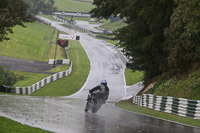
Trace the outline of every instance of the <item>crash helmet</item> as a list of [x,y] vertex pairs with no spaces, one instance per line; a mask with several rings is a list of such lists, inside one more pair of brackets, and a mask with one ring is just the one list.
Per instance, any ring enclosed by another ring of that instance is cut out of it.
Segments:
[[101,83],[103,85],[107,85],[107,81],[106,80],[102,80]]

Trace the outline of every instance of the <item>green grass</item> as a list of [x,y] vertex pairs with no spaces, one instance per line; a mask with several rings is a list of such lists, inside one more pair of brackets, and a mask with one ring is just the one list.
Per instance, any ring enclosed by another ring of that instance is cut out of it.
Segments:
[[106,23],[100,26],[101,27],[102,27],[111,31],[114,31],[127,25],[127,24],[122,21],[124,20],[120,20],[112,23]]
[[[44,24],[34,23],[25,23],[26,27],[27,28],[25,28],[18,26],[14,27],[13,29],[14,33],[13,34],[9,34],[10,40],[0,42],[0,55],[9,56],[17,58],[20,58],[28,60],[45,61],[47,62],[49,58],[53,58],[49,54],[54,52],[56,50],[54,49],[50,49],[50,51],[48,53],[50,37],[53,31],[53,28]],[[65,58],[64,53],[64,49],[63,51],[59,49],[58,48],[59,51],[57,53],[59,58]],[[54,35],[54,45],[51,46],[55,46],[55,43],[57,31],[56,32]]]
[[[90,67],[88,58],[84,50],[78,41],[71,41],[69,42],[71,46],[68,53],[70,57],[69,57],[73,62],[73,70],[72,75],[69,76],[71,77],[66,77],[44,87],[39,91],[36,92],[32,95],[39,95],[52,96],[50,95],[58,96],[69,95],[74,93],[80,89],[85,82],[89,73],[89,71]],[[10,45],[15,45],[15,36],[19,42],[21,42],[25,41],[23,44],[19,43],[18,48],[20,51],[19,50],[17,54],[20,56],[17,58],[25,58],[31,60],[40,60],[40,58],[37,54],[39,53],[37,52],[33,55],[30,53],[24,54],[24,50],[25,51],[32,48],[30,47],[26,47],[27,42],[32,41],[34,41],[31,37],[27,39],[28,36],[37,36],[37,33],[38,35],[43,37],[39,38],[44,42],[41,43],[45,43],[44,38],[44,34],[40,35],[41,29],[42,28],[49,28],[46,25],[34,23],[30,23],[26,24],[27,28],[18,27],[14,27],[17,32],[15,32],[9,36],[11,36]],[[48,76],[50,75],[46,74],[30,73],[22,72],[13,72],[19,76],[24,75],[24,79],[17,82],[14,86],[17,87],[27,87],[35,83]],[[40,52],[40,56],[44,55],[45,56],[43,60],[45,59],[47,62],[47,52],[49,48],[49,44],[47,43],[47,47],[44,48],[45,52],[39,50],[42,49],[38,46],[43,44],[39,43],[41,44],[33,43],[33,42],[30,44],[33,48],[37,47],[38,48],[31,51],[40,51]],[[57,67],[50,70],[49,72],[58,72],[69,69],[69,65],[59,66],[57,64]],[[50,58],[54,58],[55,48],[56,44],[53,44],[48,54],[49,59]],[[58,47],[56,56],[58,60],[59,58],[59,54],[57,53],[60,53],[60,57],[65,56],[63,48],[59,50],[60,47]],[[13,55],[13,53],[12,48],[8,47],[4,49],[5,54],[7,52],[11,54],[9,55]],[[50,36],[52,33],[52,28],[49,34]],[[6,46],[0,44],[1,48]],[[54,41],[56,40],[56,36],[54,36]],[[31,34],[31,30],[35,33]],[[39,42],[40,41],[36,40],[35,41],[35,42]],[[27,29],[27,32],[23,32],[21,31],[26,31]],[[50,93],[46,93],[47,90]],[[29,32],[31,35],[28,35]],[[35,39],[38,39],[37,37]],[[8,50],[11,49],[10,51]],[[36,57],[31,57],[34,56]],[[1,93],[4,94],[6,93]]]
[[126,85],[129,86],[133,85],[139,82],[143,79],[143,72],[137,71],[133,72],[131,69],[125,69],[125,75],[126,81]]
[[72,60],[73,64],[73,69],[71,74],[69,77],[65,77],[45,86],[32,94],[30,95],[37,96],[65,96],[70,95],[76,92],[82,87],[86,80],[89,73],[90,67],[90,63],[86,53],[78,41],[70,41],[70,49],[68,50],[69,58]]
[[[118,45],[118,41],[117,40],[113,40],[103,39],[106,41],[111,44],[115,45],[116,47]],[[99,39],[99,38],[98,37],[98,39]]]
[[66,70],[71,66],[69,65],[56,65],[56,67],[51,69],[52,70],[50,70],[46,72],[51,72],[55,73],[60,72]]
[[71,0],[55,0],[55,5],[58,9],[56,10],[61,11],[65,11],[80,12],[88,12],[93,8],[95,8],[93,7],[95,6],[90,3],[79,2]]
[[195,126],[200,127],[200,120],[189,118],[187,118],[179,116],[176,115],[163,112],[161,112],[150,109],[144,107],[140,107],[132,103],[130,102],[132,101],[121,101],[117,103],[116,102],[116,106],[126,110],[139,113],[152,116],[159,118],[161,118],[167,120],[173,121],[185,124],[192,126]]
[[50,37],[50,36],[52,33],[53,28],[50,27],[46,25],[35,23],[26,23],[25,25],[28,27],[24,28],[19,26],[13,27],[14,33],[9,35],[10,39],[11,40],[0,42],[0,54],[6,56],[10,56],[23,59],[32,60],[47,61],[48,56],[47,58],[48,46],[49,46],[48,41],[44,41],[44,36]]
[[[55,29],[55,34],[54,34],[52,42],[53,42],[49,50],[48,54],[48,58],[50,59],[54,59],[56,57],[56,59],[66,59],[65,51],[62,47],[55,43],[57,43],[57,34],[58,34],[60,33],[56,30]],[[56,53],[56,56],[55,55]]]
[[14,121],[7,118],[3,117],[0,116],[0,132],[3,133],[49,133],[51,132],[47,131],[37,128],[32,127],[25,125],[22,124]]
[[170,96],[179,98],[183,98],[195,100],[200,100],[200,69],[193,71],[189,74],[187,75],[183,75],[177,78],[175,77],[172,78],[167,80],[157,82],[154,86],[153,88],[146,92],[151,94],[163,96]]
[[15,86],[13,87],[27,87],[43,79],[44,78],[49,76],[49,74],[42,74],[36,73],[24,72],[14,71],[12,72],[19,76],[24,76],[24,79],[19,81],[13,85]]

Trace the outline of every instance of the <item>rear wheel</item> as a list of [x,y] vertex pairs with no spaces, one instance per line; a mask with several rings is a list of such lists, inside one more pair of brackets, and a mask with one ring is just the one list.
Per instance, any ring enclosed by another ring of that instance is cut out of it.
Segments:
[[96,113],[100,108],[102,104],[99,100],[96,104],[95,102],[94,105],[92,107],[91,111],[92,113]]

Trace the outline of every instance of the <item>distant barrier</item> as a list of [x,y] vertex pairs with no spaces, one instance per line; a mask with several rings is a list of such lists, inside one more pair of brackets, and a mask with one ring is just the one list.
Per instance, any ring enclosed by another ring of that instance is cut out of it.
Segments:
[[54,74],[45,78],[30,86],[26,87],[13,87],[5,86],[6,89],[4,90],[8,93],[21,94],[30,94],[36,91],[46,85],[61,78],[66,77],[70,75],[72,71],[72,61],[71,64],[68,70],[62,71]]
[[48,64],[70,64],[70,59],[49,59],[48,62]]
[[50,22],[40,18],[36,16],[37,20],[38,21],[50,26],[51,26],[51,23]]
[[[71,22],[61,16],[52,16],[57,20],[58,20],[62,22],[64,22],[64,23],[66,26],[67,27],[71,29],[75,29],[80,31],[90,33],[88,34],[94,37],[106,39],[110,40],[114,40],[116,38],[114,38],[103,36],[105,34],[102,32],[96,32],[89,30],[85,28],[83,28],[79,26],[72,24],[71,23]],[[112,33],[108,32],[107,35],[112,35]]]
[[122,50],[118,49],[118,55],[125,66],[128,62],[130,61],[126,58],[126,56],[120,51]]
[[144,94],[141,96],[134,96],[133,99],[133,103],[137,104],[137,105],[153,109],[159,111],[161,111],[174,114],[185,117],[190,117],[196,119],[200,119],[200,100],[190,100],[182,98],[177,98],[166,96],[157,96],[149,94]]

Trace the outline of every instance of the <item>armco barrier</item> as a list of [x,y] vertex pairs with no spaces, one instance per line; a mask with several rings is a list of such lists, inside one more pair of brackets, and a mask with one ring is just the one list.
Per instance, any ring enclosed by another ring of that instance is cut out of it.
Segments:
[[124,65],[125,65],[130,62],[127,58],[121,51],[123,49],[119,48],[121,49],[118,49],[118,55],[122,61]]
[[12,87],[6,86],[7,90],[7,92],[18,94],[30,94],[41,88],[46,85],[61,78],[65,77],[70,75],[72,71],[72,61],[71,64],[68,70],[62,71],[54,74],[41,80],[42,81],[39,81],[36,83],[30,86],[26,87]]
[[141,96],[134,96],[133,99],[133,103],[137,104],[137,105],[153,109],[159,111],[161,111],[174,114],[185,117],[191,117],[195,119],[200,119],[200,100],[192,100],[181,98],[177,98],[166,96],[157,96],[149,94],[144,94]]
[[[104,32],[96,32],[89,30],[85,28],[82,28],[82,27],[69,23],[71,22],[66,19],[60,16],[53,16],[56,20],[60,20],[58,21],[64,22],[64,23],[66,26],[67,27],[71,29],[75,29],[80,31],[90,33],[88,34],[94,37],[101,38],[105,39],[114,40],[114,38],[103,36],[102,37],[103,33]],[[110,35],[113,33],[108,32],[109,35],[110,33]]]

